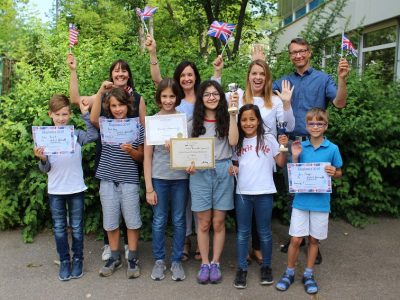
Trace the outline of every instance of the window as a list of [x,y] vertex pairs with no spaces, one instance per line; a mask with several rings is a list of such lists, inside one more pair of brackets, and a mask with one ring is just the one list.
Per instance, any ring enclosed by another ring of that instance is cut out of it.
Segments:
[[396,25],[393,26],[389,27],[387,27],[382,29],[367,33],[364,36],[364,48],[390,43],[396,42]]
[[324,0],[312,0],[314,1],[310,1],[309,4],[309,9],[310,11],[316,8],[324,2]]
[[297,19],[305,15],[306,13],[306,8],[305,6],[301,8],[297,10],[296,9],[295,15],[295,19]]
[[293,16],[291,15],[289,16],[285,18],[284,17],[283,24],[285,26],[293,22]]

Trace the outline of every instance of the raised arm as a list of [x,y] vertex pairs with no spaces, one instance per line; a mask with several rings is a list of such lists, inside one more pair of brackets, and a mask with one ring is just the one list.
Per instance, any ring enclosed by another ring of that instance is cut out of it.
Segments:
[[147,34],[145,45],[149,53],[150,59],[150,68],[151,76],[153,81],[156,86],[161,82],[162,78],[157,58],[156,47],[156,43],[153,37],[149,34]]
[[214,72],[212,78],[211,76],[211,80],[214,80],[221,84],[222,78],[222,71],[224,66],[223,57],[220,55],[218,55],[216,59],[213,62]]
[[[231,146],[236,146],[238,142],[239,136],[238,128],[236,119],[237,111],[233,111],[229,113],[230,121],[228,138],[230,147]],[[230,97],[229,102],[229,108],[233,106],[238,107],[237,98],[239,97]]]
[[286,130],[289,132],[293,131],[295,126],[295,120],[291,104],[292,95],[293,95],[294,86],[291,87],[291,83],[287,80],[283,80],[282,83],[281,93],[278,89],[274,92],[281,98],[283,104],[282,107],[279,107],[277,113],[277,118],[278,120],[282,120],[287,122]]
[[345,58],[341,58],[339,62],[338,69],[338,88],[337,92],[336,97],[333,101],[334,106],[338,108],[342,108],[346,106],[347,100],[347,89],[346,78],[349,72],[349,65],[346,59]]
[[87,96],[80,96],[79,92],[79,88],[77,72],[77,64],[75,58],[71,52],[67,56],[67,65],[70,71],[70,94],[71,102],[77,105],[78,105],[82,102],[84,102],[90,106],[88,107],[91,107],[95,97],[95,95]]
[[109,81],[104,81],[98,91],[95,95],[92,107],[90,118],[91,123],[96,127],[99,128],[99,119],[101,111],[102,99],[103,94],[105,93],[113,87],[113,83]]

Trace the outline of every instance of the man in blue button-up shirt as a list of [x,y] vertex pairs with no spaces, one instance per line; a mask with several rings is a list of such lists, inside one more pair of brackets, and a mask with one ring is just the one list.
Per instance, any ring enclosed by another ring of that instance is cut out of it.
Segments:
[[346,77],[349,72],[349,65],[346,59],[341,58],[338,67],[338,88],[331,76],[321,71],[316,70],[311,67],[311,58],[312,52],[308,43],[303,38],[295,38],[290,43],[288,48],[289,52],[289,56],[296,70],[294,73],[284,76],[273,83],[273,90],[281,91],[281,86],[282,80],[289,80],[294,89],[292,100],[292,107],[295,118],[295,128],[290,136],[303,136],[307,135],[305,123],[305,116],[308,110],[314,107],[326,109],[330,101],[335,107],[340,108],[345,107],[347,98]]

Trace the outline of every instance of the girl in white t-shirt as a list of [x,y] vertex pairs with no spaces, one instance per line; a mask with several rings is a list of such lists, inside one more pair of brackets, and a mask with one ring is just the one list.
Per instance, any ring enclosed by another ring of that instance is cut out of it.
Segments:
[[[232,159],[238,161],[229,170],[230,175],[237,175],[237,182],[235,200],[235,204],[237,223],[237,259],[238,269],[234,283],[235,288],[244,288],[246,287],[248,243],[251,233],[253,209],[255,214],[257,229],[260,239],[261,250],[263,258],[260,273],[260,284],[273,284],[271,265],[272,242],[271,225],[271,221],[273,202],[273,195],[276,191],[273,176],[275,162],[280,166],[284,165],[286,161],[286,157],[284,153],[279,153],[279,145],[273,134],[265,132],[264,126],[259,107],[253,104],[246,104],[240,108],[238,120],[239,139],[238,144],[235,149],[235,157]],[[288,141],[287,136],[279,136],[279,143],[286,145]]]

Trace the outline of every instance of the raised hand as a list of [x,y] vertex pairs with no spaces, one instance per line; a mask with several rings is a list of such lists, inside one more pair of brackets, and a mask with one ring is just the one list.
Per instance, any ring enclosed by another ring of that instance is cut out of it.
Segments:
[[350,70],[349,64],[345,58],[340,58],[337,70],[339,78],[344,79],[346,78]]
[[66,61],[68,66],[71,72],[72,71],[76,70],[77,65],[76,62],[76,61],[72,53],[68,53],[67,55],[67,59]]
[[114,86],[113,82],[109,81],[108,82],[107,80],[103,82],[98,92],[101,94],[103,94],[109,92]]
[[297,160],[302,151],[302,146],[300,141],[294,141],[291,146],[292,157],[294,162],[297,162]]
[[280,92],[277,90],[275,91],[278,96],[280,97],[284,104],[288,104],[287,105],[291,103],[292,93],[293,95],[294,86],[291,87],[291,85],[289,81],[288,80],[284,80],[283,79],[282,84],[281,92]]
[[221,72],[224,66],[224,63],[222,55],[218,55],[213,62],[214,70],[216,72]]
[[80,110],[83,116],[86,112],[88,112],[89,111],[90,103],[87,99],[83,98],[80,102],[79,104]]
[[266,61],[265,50],[264,45],[260,44],[254,44],[251,48],[251,60],[253,61],[259,59],[265,61]]
[[149,53],[155,53],[156,51],[156,43],[154,39],[150,34],[149,32],[146,37],[145,45],[147,50],[148,50]]

